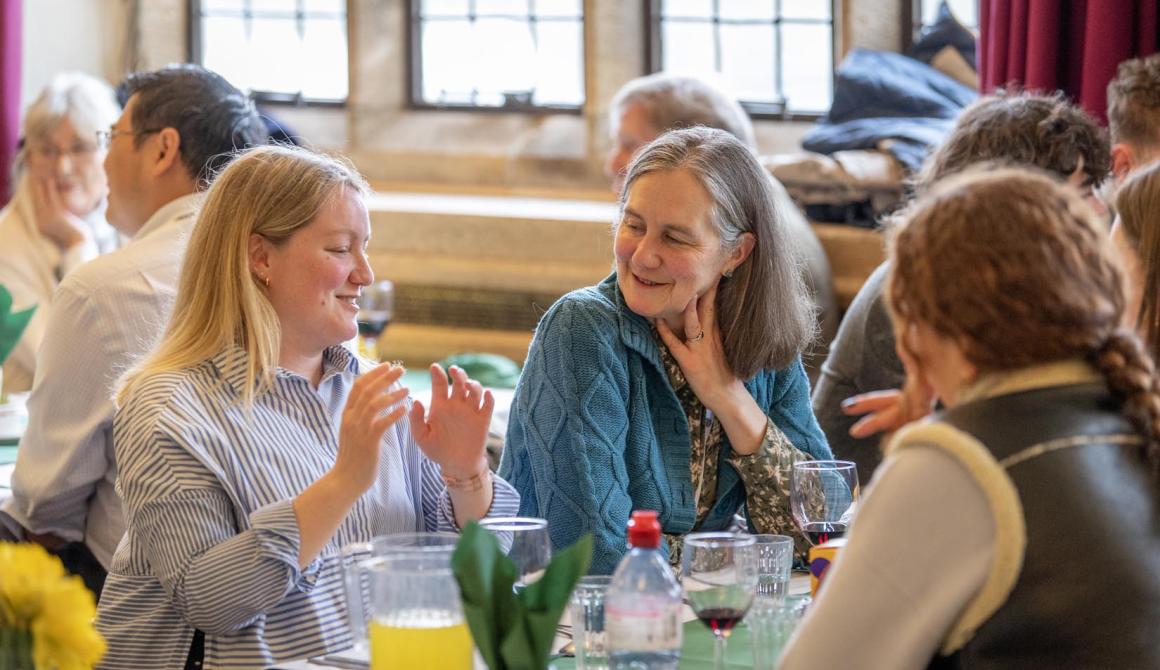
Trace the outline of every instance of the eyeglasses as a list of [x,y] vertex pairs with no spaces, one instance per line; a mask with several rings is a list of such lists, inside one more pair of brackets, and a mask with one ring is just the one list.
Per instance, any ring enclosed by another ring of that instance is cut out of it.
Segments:
[[98,150],[98,146],[93,144],[78,142],[70,147],[62,148],[52,144],[28,143],[28,153],[34,160],[54,163],[63,156],[68,156],[70,160],[77,161],[88,159]]
[[113,138],[123,135],[141,136],[160,132],[162,128],[152,129],[148,129],[136,131],[132,130],[119,130],[112,126],[107,130],[100,130],[96,131],[98,146],[102,149],[107,149]]

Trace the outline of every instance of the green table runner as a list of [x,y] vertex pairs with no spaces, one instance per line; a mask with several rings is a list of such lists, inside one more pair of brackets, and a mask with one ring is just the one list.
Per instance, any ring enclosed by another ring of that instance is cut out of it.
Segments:
[[[711,669],[713,665],[713,635],[707,626],[699,621],[695,620],[684,623],[684,637],[679,668],[691,670]],[[753,658],[749,632],[746,625],[743,621],[733,631],[728,641],[725,658],[727,668],[748,669],[753,668]],[[571,670],[577,667],[574,658],[558,658],[549,665],[552,670]]]

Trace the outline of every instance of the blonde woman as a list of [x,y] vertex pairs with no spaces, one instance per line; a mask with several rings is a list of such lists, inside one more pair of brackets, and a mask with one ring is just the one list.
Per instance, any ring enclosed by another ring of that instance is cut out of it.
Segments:
[[53,293],[63,277],[74,268],[117,246],[116,231],[105,221],[106,178],[102,163],[106,152],[98,143],[97,132],[107,130],[121,113],[111,88],[100,80],[77,72],[55,76],[25,112],[21,133],[21,146],[13,166],[16,186],[13,198],[0,213],[0,284],[12,294],[14,310],[37,306],[32,320],[3,367],[3,389],[7,392],[27,391],[32,387],[37,349],[44,334]]
[[936,185],[907,214],[892,243],[892,263],[886,293],[909,384],[931,389],[946,409],[896,432],[840,555],[780,663],[780,670],[845,667],[898,670],[929,668],[1160,668],[1160,491],[1154,474],[1160,461],[1160,404],[1153,364],[1134,333],[1123,328],[1122,276],[1103,223],[1075,190],[1043,175],[1003,168],[965,173]]
[[208,193],[189,244],[172,319],[159,346],[124,378],[113,428],[128,533],[115,555],[98,611],[98,627],[109,643],[106,668],[255,667],[337,651],[350,645],[338,561],[340,546],[398,530],[456,530],[469,519],[516,512],[519,498],[509,485],[489,473],[484,447],[494,399],[460,369],[452,368],[450,394],[444,371],[432,365],[433,398],[429,413],[398,384],[403,369],[388,365],[372,367],[340,346],[355,335],[358,294],[373,278],[365,253],[370,234],[365,183],[348,164],[299,149],[265,146],[242,155],[221,173]]

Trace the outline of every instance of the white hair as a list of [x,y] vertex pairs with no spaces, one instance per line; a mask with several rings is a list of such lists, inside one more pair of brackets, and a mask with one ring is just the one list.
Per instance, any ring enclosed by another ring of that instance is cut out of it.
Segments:
[[659,134],[670,130],[700,125],[729,132],[752,150],[757,146],[752,121],[736,99],[704,79],[661,72],[634,79],[623,86],[615,95],[610,106],[611,125],[615,130],[626,108],[634,104],[642,105]]
[[21,129],[21,149],[15,160],[13,168],[17,175],[23,169],[26,147],[30,140],[45,140],[62,120],[69,120],[79,135],[96,142],[95,131],[109,129],[120,115],[121,109],[116,101],[113,89],[105,82],[89,75],[77,72],[56,74],[25,112]]

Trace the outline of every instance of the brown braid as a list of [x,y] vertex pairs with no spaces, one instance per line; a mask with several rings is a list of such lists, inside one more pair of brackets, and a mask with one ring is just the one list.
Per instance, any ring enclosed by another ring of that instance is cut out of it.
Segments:
[[1113,393],[1123,400],[1125,413],[1148,439],[1143,451],[1144,458],[1152,467],[1154,473],[1160,473],[1160,387],[1155,372],[1154,362],[1146,352],[1138,336],[1133,332],[1121,329],[1112,333],[1101,348],[1090,357],[1091,362],[1099,369]]
[[1068,359],[1087,358],[1102,372],[1111,391],[1124,401],[1124,412],[1135,421],[1148,441],[1146,453],[1153,463],[1160,461],[1160,397],[1153,374],[1153,363],[1133,333],[1120,329],[1125,307],[1123,276],[1114,250],[1102,223],[1076,192],[1044,175],[1014,168],[969,171],[941,182],[903,213],[900,226],[893,231],[891,277],[886,297],[897,324],[922,323],[957,343],[965,356],[981,373],[1007,370]]

